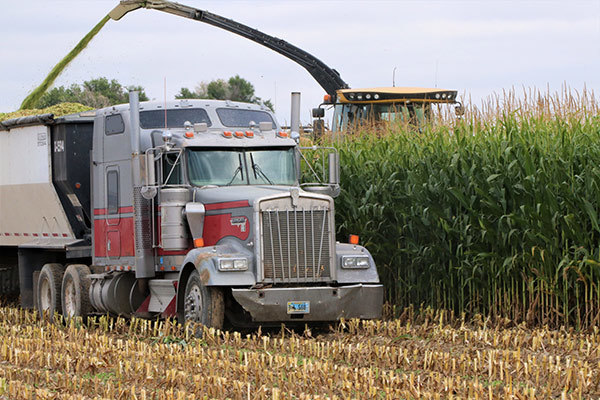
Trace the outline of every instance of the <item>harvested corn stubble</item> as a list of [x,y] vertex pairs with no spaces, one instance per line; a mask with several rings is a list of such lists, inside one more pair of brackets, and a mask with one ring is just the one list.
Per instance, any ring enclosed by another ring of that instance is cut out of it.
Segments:
[[597,328],[584,334],[565,330],[529,329],[522,324],[507,328],[482,326],[475,321],[448,321],[447,314],[435,312],[418,320],[364,321],[344,321],[328,333],[321,333],[312,338],[286,330],[270,334],[226,332],[203,328],[202,340],[192,336],[197,327],[179,325],[171,321],[154,322],[134,319],[130,321],[101,317],[90,320],[86,326],[75,320],[65,324],[53,324],[39,320],[33,311],[0,307],[0,398],[20,399],[39,398],[87,398],[189,399],[208,398],[258,399],[321,399],[374,398],[381,399],[416,398],[423,399],[452,398],[595,398],[600,395],[600,335]]

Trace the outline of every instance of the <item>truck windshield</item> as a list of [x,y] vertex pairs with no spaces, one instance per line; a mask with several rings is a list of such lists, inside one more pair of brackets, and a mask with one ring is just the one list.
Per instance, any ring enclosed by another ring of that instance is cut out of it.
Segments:
[[296,174],[294,148],[252,148],[248,149],[216,148],[208,149],[189,149],[187,158],[189,182],[196,186],[215,185],[219,186],[240,185],[294,185],[296,181]]

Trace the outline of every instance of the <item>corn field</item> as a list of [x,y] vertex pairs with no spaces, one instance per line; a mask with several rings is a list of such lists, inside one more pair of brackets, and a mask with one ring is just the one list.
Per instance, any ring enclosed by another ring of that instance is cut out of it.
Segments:
[[336,201],[339,241],[351,234],[360,234],[362,243],[373,253],[387,291],[387,300],[401,309],[412,304],[470,314],[478,313],[541,325],[586,327],[597,326],[600,321],[600,121],[598,102],[592,92],[578,92],[565,88],[563,92],[552,94],[529,90],[519,95],[511,91],[492,97],[480,107],[469,106],[462,118],[441,112],[433,123],[416,129],[401,122],[359,129],[349,135],[322,140],[336,146],[340,152],[342,193]]
[[[600,333],[597,328],[583,334],[568,330],[531,329],[505,321],[492,327],[479,317],[469,321],[449,317],[449,313],[424,310],[417,314],[406,308],[401,319],[386,321],[343,321],[329,332],[314,334],[309,330],[298,333],[284,329],[263,336],[260,331],[247,334],[220,331],[188,325],[182,326],[170,321],[154,322],[136,319],[129,321],[104,317],[94,318],[84,324],[76,320],[53,323],[40,320],[34,311],[5,307],[0,309],[0,399],[209,399],[344,399],[353,398],[398,399],[476,398],[487,399],[593,398],[600,396]],[[192,335],[202,329],[201,339]]]

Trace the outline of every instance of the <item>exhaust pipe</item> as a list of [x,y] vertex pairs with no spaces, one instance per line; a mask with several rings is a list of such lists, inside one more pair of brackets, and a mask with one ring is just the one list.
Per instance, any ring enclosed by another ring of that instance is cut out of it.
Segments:
[[132,153],[139,156],[140,150],[140,136],[139,113],[139,93],[136,91],[129,91],[130,117],[131,141],[132,149]]
[[290,122],[291,138],[297,140],[300,136],[300,104],[301,96],[300,92],[291,92],[291,118]]

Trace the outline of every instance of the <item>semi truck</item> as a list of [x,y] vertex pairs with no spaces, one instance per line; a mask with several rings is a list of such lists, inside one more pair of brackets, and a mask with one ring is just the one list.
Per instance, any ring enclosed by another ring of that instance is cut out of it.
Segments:
[[313,126],[316,132],[323,132],[325,108],[334,108],[331,127],[332,132],[343,132],[358,126],[369,125],[373,122],[386,121],[391,122],[402,120],[418,125],[428,121],[432,113],[432,109],[435,104],[454,104],[457,114],[462,114],[463,108],[457,98],[457,91],[436,88],[406,87],[351,88],[342,78],[339,72],[308,52],[282,39],[277,38],[238,22],[207,11],[165,0],[122,0],[108,15],[114,20],[119,20],[129,12],[142,8],[157,10],[208,24],[251,40],[274,51],[295,62],[306,70],[326,92],[319,107],[313,109]]
[[[137,92],[130,92],[130,103],[56,118],[50,114],[26,117],[0,122],[0,261],[4,295],[19,292],[22,307],[39,309],[40,313],[59,312],[68,317],[104,314],[150,318],[175,318],[221,328],[225,319],[235,326],[288,322],[334,321],[343,318],[379,318],[382,312],[383,290],[372,255],[352,237],[347,244],[336,241],[333,197],[339,193],[339,162],[336,150],[312,148],[308,151],[323,151],[324,178],[315,184],[302,184],[300,171],[304,158],[296,136],[281,130],[273,113],[261,105],[215,100],[179,100],[164,102],[139,102]],[[293,119],[299,121],[299,99],[293,102]]]

